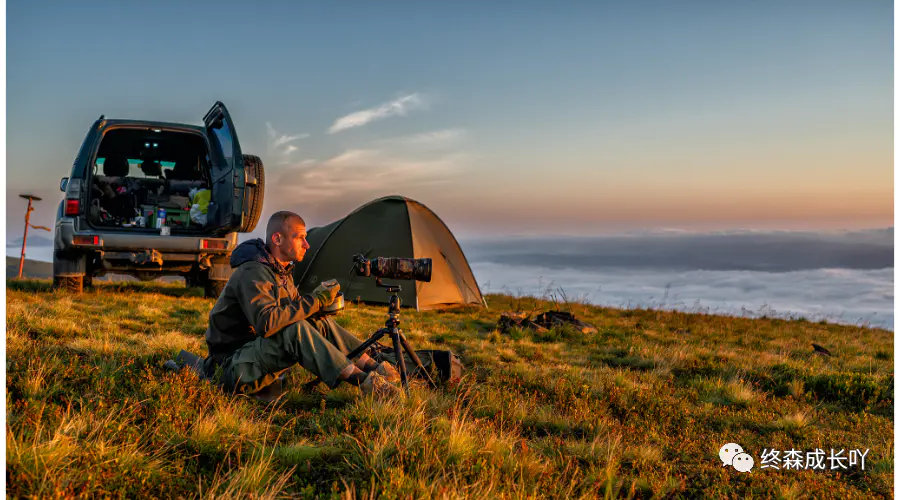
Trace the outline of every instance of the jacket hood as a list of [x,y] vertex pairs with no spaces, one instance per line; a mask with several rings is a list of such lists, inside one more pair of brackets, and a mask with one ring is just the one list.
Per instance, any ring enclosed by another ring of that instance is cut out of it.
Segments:
[[261,239],[257,238],[258,239],[248,240],[241,243],[233,250],[230,260],[231,267],[235,268],[247,262],[255,261],[271,265],[273,260]]
[[258,262],[273,268],[279,273],[292,270],[293,262],[285,266],[281,266],[272,256],[266,247],[262,239],[258,238],[240,243],[233,251],[230,260],[230,264],[232,268],[236,268],[245,263],[250,262]]

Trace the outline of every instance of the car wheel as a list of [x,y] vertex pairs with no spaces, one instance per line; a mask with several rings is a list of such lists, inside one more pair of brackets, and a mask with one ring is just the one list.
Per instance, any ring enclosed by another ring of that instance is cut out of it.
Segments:
[[204,285],[204,296],[207,298],[211,298],[216,299],[220,296],[224,289],[227,281],[221,280],[208,280]]
[[61,289],[73,293],[83,293],[83,276],[54,276],[53,281],[53,289]]
[[244,163],[244,168],[250,172],[257,182],[256,187],[247,187],[245,196],[249,196],[248,211],[245,215],[244,222],[239,231],[242,232],[252,232],[258,224],[261,214],[264,199],[265,183],[265,178],[264,167],[262,161],[258,156],[250,155],[242,155]]

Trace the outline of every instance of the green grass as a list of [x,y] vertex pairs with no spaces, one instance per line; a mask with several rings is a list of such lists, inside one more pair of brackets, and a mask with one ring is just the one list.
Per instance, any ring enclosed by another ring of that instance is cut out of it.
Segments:
[[[744,319],[686,313],[611,309],[570,303],[560,305],[599,327],[597,334],[587,336],[564,328],[540,334],[519,330],[504,335],[493,328],[502,310],[546,310],[557,305],[528,297],[487,296],[490,309],[462,309],[443,312],[404,311],[402,327],[416,349],[450,349],[461,356],[467,372],[461,383],[434,391],[416,388],[409,399],[383,402],[362,397],[355,387],[304,391],[301,386],[313,377],[297,366],[288,374],[292,389],[273,405],[227,396],[188,373],[174,374],[160,368],[182,348],[205,355],[204,330],[213,301],[175,284],[105,284],[78,296],[50,291],[49,281],[7,281],[7,493],[11,498],[69,496],[188,498],[666,498],[869,498],[893,495],[893,333],[883,330],[774,319]],[[762,449],[869,448],[865,470],[829,471],[759,469]],[[387,308],[350,304],[338,321],[362,337],[382,326]],[[754,457],[758,467],[746,475],[721,466],[717,450],[727,442],[737,442]],[[826,359],[813,353],[811,341],[825,346],[835,355]]]

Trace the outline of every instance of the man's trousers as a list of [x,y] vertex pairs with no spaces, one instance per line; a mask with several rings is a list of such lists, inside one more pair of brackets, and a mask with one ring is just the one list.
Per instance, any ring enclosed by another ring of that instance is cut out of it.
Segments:
[[222,381],[226,391],[249,394],[255,393],[275,381],[283,373],[298,363],[306,369],[321,378],[331,389],[339,383],[339,374],[353,363],[345,356],[363,342],[340,326],[330,317],[308,318],[289,326],[267,338],[259,337],[236,350],[222,365]]

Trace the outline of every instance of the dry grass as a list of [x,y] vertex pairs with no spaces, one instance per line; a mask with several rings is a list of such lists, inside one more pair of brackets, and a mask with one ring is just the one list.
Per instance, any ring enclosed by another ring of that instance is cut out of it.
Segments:
[[[780,498],[867,498],[890,495],[893,476],[893,333],[881,330],[784,320],[728,318],[698,314],[597,308],[558,292],[546,301],[524,296],[488,295],[489,308],[403,314],[404,326],[417,349],[451,349],[462,357],[467,375],[461,383],[433,391],[417,387],[406,400],[374,401],[350,387],[305,392],[301,385],[312,377],[298,367],[288,374],[293,389],[275,405],[226,396],[187,373],[171,374],[160,366],[182,348],[205,354],[203,335],[211,302],[182,287],[154,284],[107,285],[79,297],[50,291],[47,281],[8,282],[7,325],[7,481],[10,497],[307,498],[697,498],[701,497]],[[812,450],[825,447],[870,449],[866,469],[846,473],[756,470],[745,476],[721,467],[717,449],[727,442],[738,442],[758,460],[763,448]],[[541,335],[522,330],[503,335],[493,328],[501,310],[541,311],[559,306],[598,326],[599,333],[587,336],[561,328]],[[339,321],[362,336],[382,326],[385,308],[351,304]],[[811,353],[810,342],[827,346],[836,355],[826,360]]]

